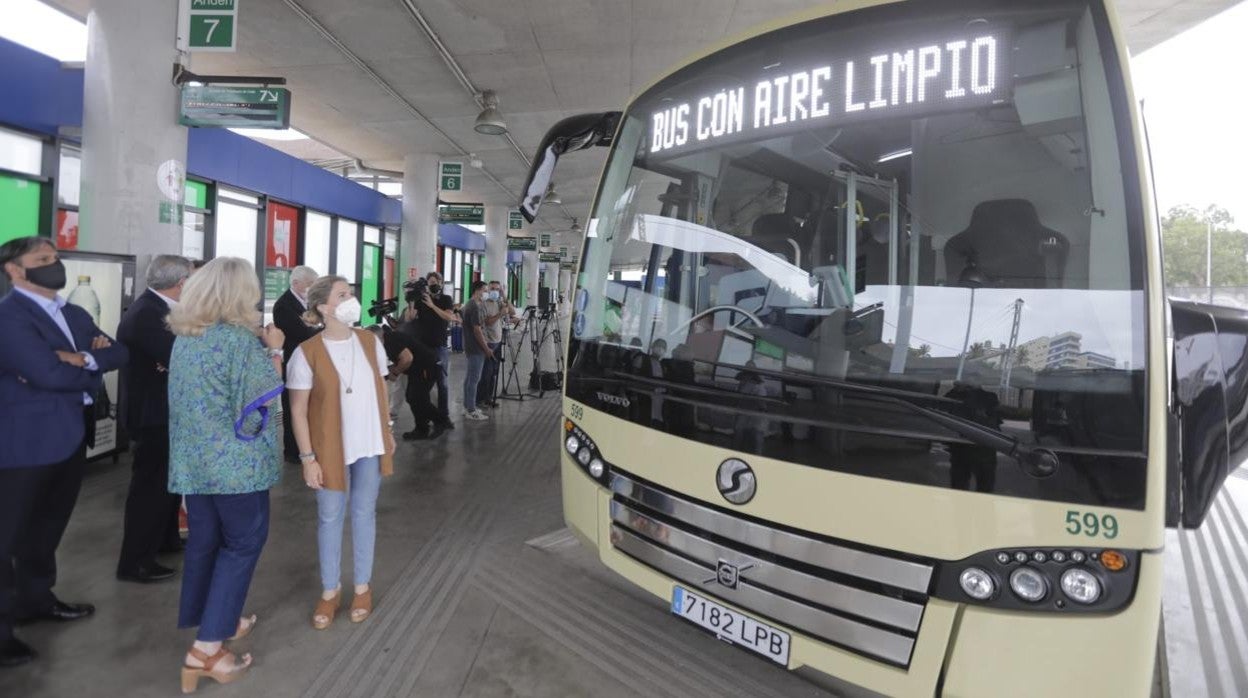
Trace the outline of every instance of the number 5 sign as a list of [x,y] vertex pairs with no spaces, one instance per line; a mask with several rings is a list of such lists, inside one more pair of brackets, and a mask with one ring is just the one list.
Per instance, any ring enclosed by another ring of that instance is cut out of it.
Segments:
[[179,25],[177,45],[180,50],[196,52],[232,52],[236,50],[237,38],[237,0],[180,0]]

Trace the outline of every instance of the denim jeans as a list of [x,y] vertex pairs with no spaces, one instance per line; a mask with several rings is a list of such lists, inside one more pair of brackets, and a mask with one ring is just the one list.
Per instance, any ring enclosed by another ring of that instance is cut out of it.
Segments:
[[494,353],[495,359],[485,361],[477,392],[477,403],[494,401],[497,379],[501,369],[501,343],[489,343],[490,348]]
[[465,353],[466,362],[465,375],[463,386],[464,394],[464,408],[466,412],[471,412],[477,409],[477,391],[486,360],[485,353]]
[[359,585],[369,584],[371,580],[376,532],[375,515],[381,477],[379,457],[374,456],[357,460],[346,468],[346,492],[323,489],[316,491],[319,522],[318,531],[318,545],[322,583],[324,591],[333,591],[341,585],[341,557],[344,522],[349,501],[351,518],[354,584]]
[[438,409],[441,421],[449,421],[449,372],[450,350],[445,344],[435,349],[441,370],[437,383],[438,401]]
[[184,561],[179,617],[179,628],[199,627],[197,639],[204,642],[224,641],[235,634],[256,565],[267,538],[269,527],[269,494],[268,490],[238,495],[187,495],[186,500],[189,532]]

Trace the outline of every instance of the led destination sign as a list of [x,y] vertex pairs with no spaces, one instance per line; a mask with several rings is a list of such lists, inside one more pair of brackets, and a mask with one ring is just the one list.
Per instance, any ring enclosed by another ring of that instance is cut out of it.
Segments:
[[984,106],[1008,100],[1011,83],[1008,61],[1012,46],[1006,31],[980,26],[961,35],[951,34],[941,40],[926,39],[889,50],[846,50],[833,41],[822,40],[813,58],[810,50],[799,64],[791,59],[760,67],[757,80],[743,80],[741,84],[723,86],[690,96],[663,99],[662,108],[650,113],[649,154],[669,155],[728,141],[767,136],[794,128],[815,127]]

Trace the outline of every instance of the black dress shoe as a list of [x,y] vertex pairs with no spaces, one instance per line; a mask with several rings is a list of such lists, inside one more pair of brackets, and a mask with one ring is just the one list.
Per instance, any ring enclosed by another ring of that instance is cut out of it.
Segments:
[[178,554],[184,552],[185,548],[185,541],[179,537],[174,541],[169,541],[165,543],[159,548],[158,553],[163,555],[174,554]]
[[427,428],[418,428],[402,434],[402,439],[405,441],[425,440],[430,438],[430,430]]
[[450,427],[445,424],[434,424],[427,439],[433,440],[441,436],[447,432]]
[[154,563],[142,565],[132,570],[118,571],[117,576],[118,581],[132,582],[146,584],[154,583],[170,579],[176,574],[176,570]]
[[0,668],[17,666],[32,662],[38,655],[34,650],[19,639],[10,636],[9,638],[0,642]]
[[20,615],[15,618],[15,624],[20,626],[42,621],[68,622],[82,619],[93,615],[96,609],[92,604],[79,604],[69,603],[57,600],[50,608],[43,612],[32,615]]

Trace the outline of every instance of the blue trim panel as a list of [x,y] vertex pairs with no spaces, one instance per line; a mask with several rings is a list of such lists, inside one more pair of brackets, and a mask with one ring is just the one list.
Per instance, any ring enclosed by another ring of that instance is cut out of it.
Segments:
[[82,123],[83,105],[83,69],[63,69],[57,60],[0,37],[0,123],[55,137],[59,126],[80,127]]
[[453,223],[443,223],[438,225],[438,238],[439,244],[458,249],[472,251],[484,251],[486,247],[486,240],[485,236]]

